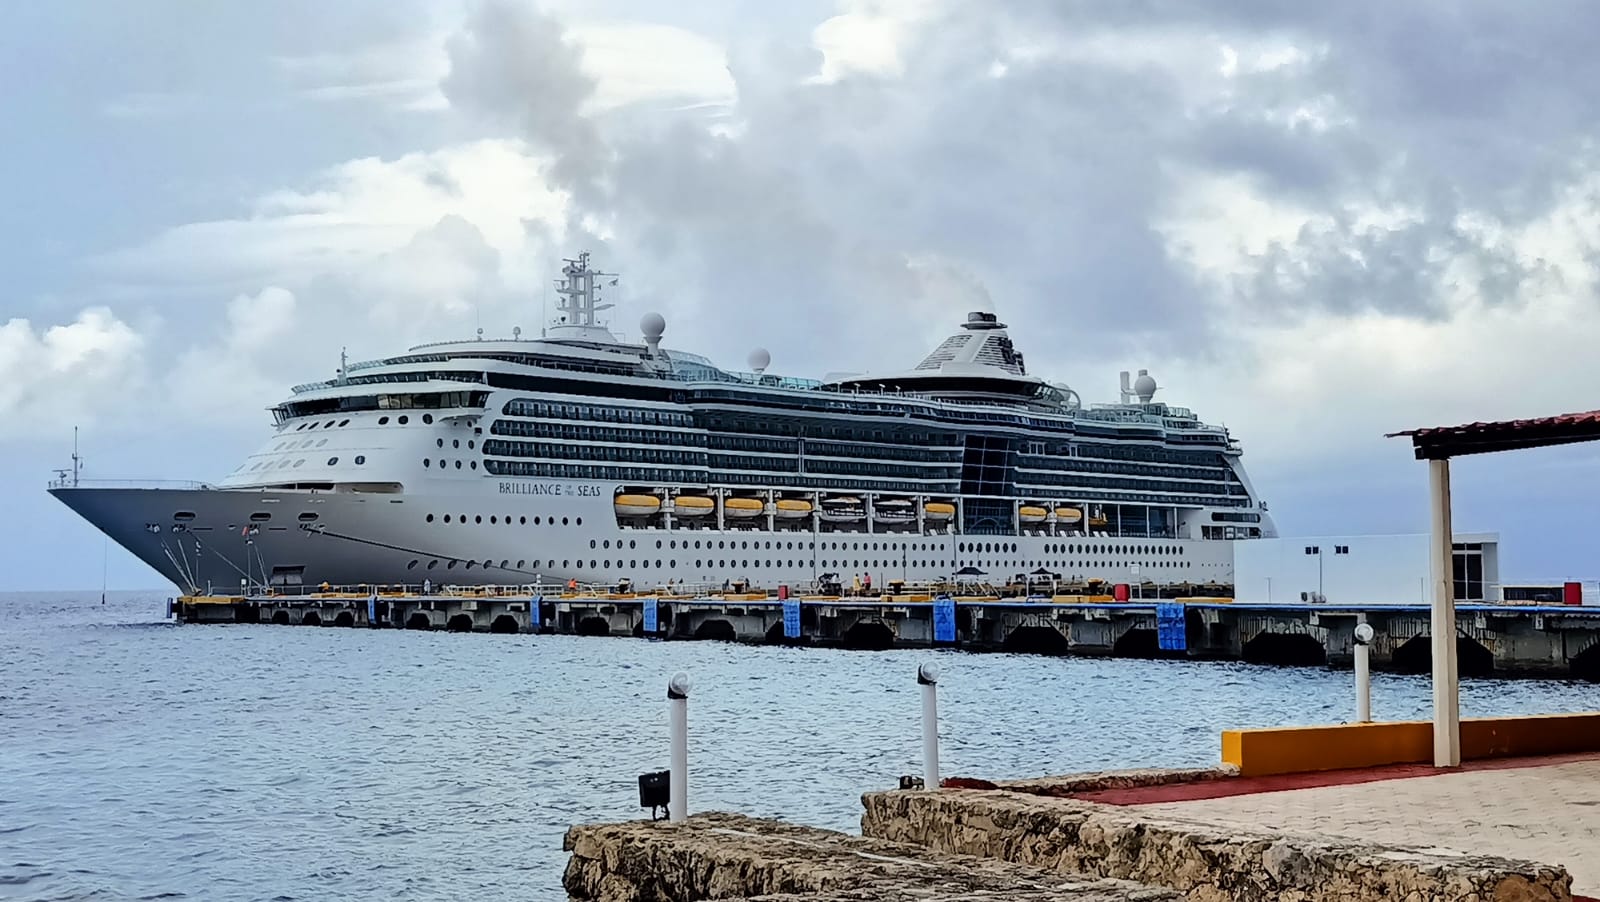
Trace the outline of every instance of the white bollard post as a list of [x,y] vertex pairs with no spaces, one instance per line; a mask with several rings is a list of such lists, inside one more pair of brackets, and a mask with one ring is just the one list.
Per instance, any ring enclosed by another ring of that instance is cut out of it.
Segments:
[[938,665],[930,662],[918,666],[917,682],[921,687],[922,713],[922,737],[924,768],[924,789],[933,790],[940,788],[937,702],[937,681],[940,673]]
[[1363,723],[1371,722],[1370,644],[1374,635],[1374,629],[1370,624],[1363,622],[1355,626],[1355,645],[1353,649],[1357,698],[1357,721]]
[[678,672],[669,680],[667,696],[669,701],[669,733],[670,755],[668,815],[670,822],[681,822],[687,818],[688,771],[687,730],[687,704],[691,681],[686,673]]

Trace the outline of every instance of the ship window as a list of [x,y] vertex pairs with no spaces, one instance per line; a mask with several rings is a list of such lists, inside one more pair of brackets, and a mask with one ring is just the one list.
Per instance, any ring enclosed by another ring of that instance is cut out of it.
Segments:
[[344,427],[348,425],[350,421],[349,419],[344,419],[339,422],[338,425],[340,428]]
[[424,468],[430,467],[432,462],[431,459],[425,458],[423,461]]
[[478,468],[478,462],[474,460],[470,462],[470,469],[475,470]]
[[482,519],[481,515],[476,515],[474,518],[474,522],[480,524],[482,523]]
[[425,522],[432,523],[435,519],[434,515],[430,513],[425,516]]
[[416,568],[421,561],[414,559],[409,561],[407,565],[407,570],[412,570]]
[[196,514],[194,512],[186,511],[178,511],[173,516],[174,520],[185,522],[192,521],[196,518]]
[[475,441],[469,439],[468,444],[469,450],[475,448]]
[[563,517],[562,520],[562,525],[564,526],[568,525],[568,521],[569,522],[567,517]]
[[332,428],[336,425],[334,420],[330,420],[323,424],[323,428]]
[[362,465],[365,463],[366,459],[364,455],[357,455],[354,460],[356,465]]
[[406,425],[408,422],[408,416],[402,415],[397,418],[397,425]]
[[460,447],[460,443],[459,439],[452,440],[452,445],[455,449]]
[[455,469],[462,469],[462,463],[459,459],[454,461]]
[[454,569],[457,563],[458,562],[454,560],[450,560],[447,564],[447,569]]
[[330,457],[327,462],[327,466],[333,466],[337,464],[339,459],[336,455],[335,457]]
[[519,559],[516,566],[519,570],[524,568],[526,563],[525,559]]
[[293,467],[298,468],[306,462],[304,458],[298,459],[294,462]]
[[426,424],[432,424],[434,420],[433,416],[430,414],[423,414],[423,422]]
[[498,519],[497,516],[492,515],[490,519],[491,525],[494,525],[498,523]]
[[386,425],[389,421],[389,416],[381,416],[378,421],[378,425]]
[[[521,525],[526,525],[527,519],[524,515],[518,518]],[[509,524],[509,518],[508,521]]]
[[442,448],[445,441],[441,438],[437,438],[436,441],[436,447]]
[[267,512],[256,512],[251,514],[250,521],[257,522],[265,522],[271,520],[271,514]]
[[452,519],[451,515],[447,514],[443,516],[443,522],[447,524],[451,523]]

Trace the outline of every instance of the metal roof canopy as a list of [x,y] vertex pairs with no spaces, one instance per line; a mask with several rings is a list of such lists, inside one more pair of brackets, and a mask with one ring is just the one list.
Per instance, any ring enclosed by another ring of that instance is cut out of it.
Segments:
[[1434,761],[1436,768],[1460,766],[1459,680],[1456,643],[1459,633],[1454,596],[1453,573],[1454,537],[1451,514],[1450,459],[1458,456],[1535,448],[1600,440],[1600,410],[1530,419],[1474,423],[1451,427],[1418,428],[1388,435],[1411,437],[1416,458],[1428,461],[1430,492],[1430,565],[1433,587],[1431,629]]
[[1441,460],[1465,455],[1527,449],[1600,440],[1600,410],[1538,418],[1491,422],[1477,422],[1458,426],[1419,428],[1388,434],[1387,437],[1410,437],[1418,460]]

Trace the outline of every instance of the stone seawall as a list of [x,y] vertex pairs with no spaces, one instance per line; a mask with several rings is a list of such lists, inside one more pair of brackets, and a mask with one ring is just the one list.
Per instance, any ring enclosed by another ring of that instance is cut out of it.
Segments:
[[1003,902],[1175,902],[1180,897],[1170,889],[1153,888],[1119,880],[1064,874],[996,860],[946,854],[927,848],[728,814],[701,814],[679,823],[641,821],[571,828],[563,845],[572,854],[562,882],[572,899],[596,902],[694,902],[707,899],[789,902],[954,902],[961,900]]
[[896,791],[865,794],[862,833],[867,836],[951,854],[981,856],[1052,871],[1122,879],[1178,890],[1187,902],[1227,902],[1253,900],[1289,902],[1371,899],[1525,902],[1568,902],[1571,878],[1562,868],[1484,856],[1467,856],[1441,850],[1398,849],[1337,839],[1243,832],[1195,821],[1142,816],[1138,810],[1023,792],[946,789],[938,792]]

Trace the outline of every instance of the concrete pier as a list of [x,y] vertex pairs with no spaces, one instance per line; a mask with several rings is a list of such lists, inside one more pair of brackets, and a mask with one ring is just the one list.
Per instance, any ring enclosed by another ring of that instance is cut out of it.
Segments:
[[[1367,622],[1375,632],[1368,651],[1373,669],[1425,673],[1432,665],[1431,609],[1423,605],[1364,606],[1239,604],[1213,597],[1121,602],[1098,596],[933,596],[922,593],[782,598],[766,593],[658,595],[548,591],[521,587],[504,590],[421,593],[367,591],[182,597],[172,602],[180,621],[196,623],[255,623],[515,633],[533,632],[685,640],[699,639],[871,649],[939,647],[1027,653],[1238,660],[1268,664],[1352,667],[1357,623]],[[1455,644],[1462,676],[1529,675],[1600,679],[1600,606],[1462,605],[1455,607]]]

